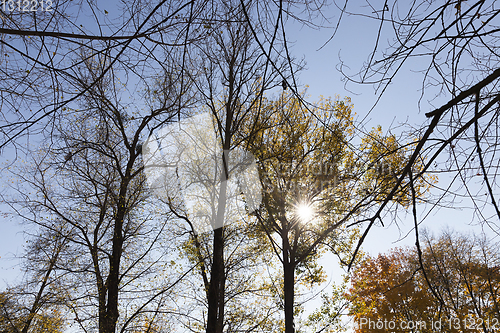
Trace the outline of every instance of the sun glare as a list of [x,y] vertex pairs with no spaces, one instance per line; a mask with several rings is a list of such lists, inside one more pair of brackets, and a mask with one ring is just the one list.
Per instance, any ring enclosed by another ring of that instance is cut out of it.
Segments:
[[301,221],[305,223],[310,221],[313,218],[314,214],[314,210],[310,205],[306,204],[301,204],[297,206],[296,211],[297,214]]

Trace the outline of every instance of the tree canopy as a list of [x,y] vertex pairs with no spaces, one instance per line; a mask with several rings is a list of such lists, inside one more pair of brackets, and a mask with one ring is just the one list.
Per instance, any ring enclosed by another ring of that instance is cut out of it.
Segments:
[[352,301],[350,310],[355,319],[355,332],[383,332],[387,331],[402,332],[412,331],[433,332],[440,328],[452,332],[469,332],[478,331],[489,332],[498,326],[498,305],[499,299],[498,280],[500,276],[498,270],[499,251],[496,244],[481,237],[445,232],[437,238],[427,235],[422,250],[423,270],[420,265],[416,248],[405,248],[395,249],[386,254],[381,254],[376,257],[367,257],[355,271],[352,277],[352,286],[346,296]]
[[[7,0],[0,7],[0,152],[8,157],[9,187],[0,192],[12,215],[26,223],[27,239],[23,281],[0,294],[2,330],[33,331],[74,329],[104,333],[165,331],[179,328],[210,333],[281,330],[290,333],[306,329],[299,320],[302,291],[325,282],[325,272],[317,262],[325,252],[337,254],[342,266],[351,269],[360,259],[361,247],[373,226],[390,224],[409,212],[417,248],[366,260],[353,276],[353,316],[387,319],[370,311],[380,308],[394,318],[457,319],[461,330],[467,327],[466,317],[491,322],[498,314],[495,265],[488,261],[496,252],[488,246],[450,235],[435,241],[418,230],[422,222],[444,206],[468,205],[477,223],[498,233],[498,115],[500,96],[498,92],[498,9],[494,0],[390,1],[360,5],[351,1],[262,1],[256,0],[148,1],[124,0],[104,4],[91,1],[68,0],[30,2],[33,10],[25,10],[27,2]],[[383,130],[374,123],[365,128],[369,110],[356,119],[351,98],[322,98],[316,102],[309,101],[298,80],[305,64],[295,56],[288,28],[291,21],[313,29],[324,29],[332,9],[336,14],[330,44],[347,16],[356,16],[378,23],[372,49],[360,71],[348,72],[349,64],[341,62],[338,69],[348,83],[374,85],[378,101],[418,55],[423,99],[441,97],[447,102],[426,111],[427,122]],[[320,332],[339,315],[327,307],[344,308],[326,297],[322,307],[309,318]],[[382,272],[396,280],[366,281]],[[174,140],[179,154],[168,154]],[[160,175],[148,172],[151,161]],[[334,287],[334,298],[341,294],[342,287]],[[155,146],[160,157],[149,159]],[[158,137],[167,131],[171,134],[165,141]],[[251,165],[253,177],[243,177]]]

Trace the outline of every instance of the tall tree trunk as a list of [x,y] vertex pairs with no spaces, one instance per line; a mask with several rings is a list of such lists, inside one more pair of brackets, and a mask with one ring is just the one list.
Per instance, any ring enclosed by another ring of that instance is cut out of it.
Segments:
[[218,333],[217,328],[218,316],[221,292],[221,281],[224,273],[223,250],[223,228],[214,229],[213,250],[213,261],[211,271],[211,276],[208,297],[208,311],[207,326],[206,333]]
[[[222,273],[221,282],[221,286],[219,292],[219,307],[218,311],[219,311],[216,330],[218,333],[222,333],[223,331],[224,319],[224,314],[225,298],[224,300],[225,292],[225,287],[226,277],[225,272]],[[224,271],[225,267],[225,266],[221,267]]]
[[294,271],[295,267],[294,262],[294,257],[291,252],[288,238],[288,234],[283,234],[283,258],[284,280],[284,302],[285,324],[285,333],[295,333],[294,324]]
[[[224,227],[220,227],[214,230],[213,243],[213,258],[211,270],[211,276],[208,294],[208,304],[207,333],[222,333],[222,326],[217,324],[223,320],[223,313],[220,313],[220,307],[224,300],[224,285],[223,281],[225,272],[224,259]],[[227,181],[221,181],[217,212],[216,220],[214,226],[223,226],[226,203]]]
[[233,132],[233,121],[234,111],[233,106],[234,100],[235,78],[234,74],[236,58],[234,54],[228,66],[229,70],[228,77],[228,95],[225,107],[226,112],[226,116],[223,133],[219,132],[223,135],[222,146],[222,167],[220,181],[220,190],[218,200],[217,214],[214,222],[213,257],[209,290],[208,295],[208,305],[207,326],[206,333],[222,333],[224,314],[225,277],[224,252],[224,232],[225,212],[227,200],[227,182],[229,178],[229,154]]
[[110,260],[109,274],[106,282],[108,295],[107,296],[107,307],[104,331],[99,333],[116,333],[116,326],[119,314],[118,307],[119,277],[121,257],[123,246],[123,242],[122,229],[123,219],[120,220],[116,222],[113,240],[113,251]]
[[129,183],[128,178],[129,174],[125,176],[128,177],[122,182],[117,205],[118,209],[116,215],[113,236],[112,252],[109,261],[109,273],[105,285],[105,290],[107,290],[107,302],[106,306],[105,317],[102,322],[99,333],[115,333],[119,314],[118,305],[119,284],[120,272],[121,257],[123,250],[123,225],[126,213],[126,195]]

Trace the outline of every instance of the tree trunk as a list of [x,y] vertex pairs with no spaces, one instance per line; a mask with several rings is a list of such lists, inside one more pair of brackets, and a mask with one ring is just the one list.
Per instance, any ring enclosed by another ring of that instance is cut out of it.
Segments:
[[[219,324],[223,322],[223,306],[222,309],[222,313],[220,313],[221,305],[224,301],[224,256],[224,238],[223,227],[220,227],[214,230],[213,247],[213,259],[212,263],[210,284],[208,294],[208,313],[206,333],[222,333],[222,325]],[[214,226],[223,226],[226,204],[227,182],[225,176],[221,182],[216,219]],[[223,176],[226,173],[223,169]]]
[[220,190],[218,200],[217,214],[214,222],[213,257],[209,290],[208,295],[208,313],[206,333],[222,333],[224,316],[225,275],[224,254],[224,224],[227,194],[227,182],[229,178],[229,153],[231,146],[233,119],[234,111],[232,107],[234,94],[235,82],[234,74],[236,58],[233,56],[229,64],[228,83],[228,96],[225,107],[226,111],[226,117],[222,145],[223,150],[222,155],[222,167],[220,181]]
[[293,261],[294,263],[294,257],[291,253],[287,233],[283,237],[283,258],[284,280],[284,302],[285,324],[285,333],[295,333],[294,324],[294,271],[295,267]]
[[[224,271],[221,278],[221,286],[219,292],[219,314],[217,322],[217,326],[216,330],[218,333],[222,333],[223,331],[224,319],[224,310],[225,302],[224,298],[225,294],[225,286],[226,276]],[[225,269],[225,266],[223,266],[223,269]]]
[[211,276],[208,297],[208,304],[207,333],[219,333],[217,330],[218,315],[220,302],[221,302],[220,297],[223,292],[221,292],[221,281],[224,273],[223,250],[223,228],[214,229],[213,250],[213,261],[211,271]]
[[109,260],[110,264],[109,269],[109,273],[105,285],[105,289],[107,292],[107,299],[105,317],[102,321],[100,317],[100,324],[99,333],[115,333],[119,314],[118,305],[119,283],[121,258],[123,250],[123,224],[126,212],[126,194],[129,182],[126,179],[121,186],[118,203],[118,209],[116,214],[113,237],[112,252]]
[[115,233],[113,239],[113,252],[110,259],[110,263],[109,274],[107,280],[107,307],[104,331],[99,333],[115,333],[117,320],[119,315],[118,306],[119,278],[120,266],[123,243],[122,230],[122,219],[121,223],[115,222]]

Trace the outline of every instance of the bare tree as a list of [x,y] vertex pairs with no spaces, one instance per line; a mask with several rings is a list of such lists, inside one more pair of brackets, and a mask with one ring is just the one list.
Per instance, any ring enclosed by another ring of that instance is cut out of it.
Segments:
[[[41,2],[28,11],[18,7],[13,1],[8,1],[0,10],[1,55],[0,53],[2,83],[0,90],[2,95],[0,131],[2,135],[1,148],[16,145],[16,141],[25,135],[40,133],[49,124],[56,119],[58,114],[94,87],[103,76],[96,77],[84,90],[75,89],[74,82],[75,77],[74,66],[82,62],[82,52],[89,58],[107,53],[110,60],[102,74],[106,75],[110,69],[120,67],[126,71],[124,78],[133,97],[146,84],[147,79],[163,69],[163,56],[175,50],[183,54],[179,67],[184,72],[188,61],[187,53],[191,45],[211,39],[223,23],[225,9],[232,1],[173,1],[160,0],[156,2],[134,1],[122,1],[111,8],[97,2],[71,1]],[[265,59],[263,80],[268,83],[278,77],[276,84],[284,83],[296,92],[297,88],[295,73],[300,66],[295,62],[289,51],[285,29],[287,19],[295,19],[314,26],[313,17],[318,14],[323,4],[316,1],[305,1],[298,3],[281,2],[276,4],[265,1],[241,1],[233,1],[232,6],[239,2],[241,14],[232,24],[246,26],[248,37],[258,47],[258,51]],[[283,68],[276,59],[284,61],[288,64]],[[303,6],[302,10],[295,11],[296,5]],[[203,70],[201,66],[190,75]]]
[[[128,212],[125,203],[131,203],[123,195],[141,173],[135,169],[140,150],[140,139],[174,118],[181,119],[180,111],[189,98],[184,92],[190,83],[196,84],[203,103],[217,121],[217,134],[222,143],[224,170],[221,178],[229,178],[225,153],[240,145],[231,138],[238,131],[250,108],[257,108],[265,90],[278,86],[296,90],[295,71],[300,67],[289,53],[284,28],[287,17],[293,17],[292,4],[280,2],[278,6],[264,2],[252,1],[122,2],[122,13],[93,3],[66,1],[32,14],[14,10],[9,6],[2,8],[2,55],[4,62],[2,88],[2,147],[16,146],[24,134],[40,141],[38,134],[46,135],[48,142],[53,142],[62,169],[69,176],[75,170],[65,170],[70,166],[79,166],[78,157],[93,158],[86,152],[95,152],[100,160],[113,161],[111,166],[105,163],[102,170],[94,169],[103,179],[97,183],[119,190],[118,198],[111,203],[119,207],[115,220],[117,232],[109,263],[109,286],[102,282],[101,303],[109,288],[117,288],[123,235],[120,231]],[[215,229],[208,296],[208,316],[207,331],[221,331],[224,320],[224,270],[223,230]],[[69,126],[68,113],[86,124],[93,122],[102,129],[90,137]],[[112,289],[111,308],[101,311],[110,313],[102,323],[106,330],[117,322],[116,289]],[[214,224],[224,223],[225,187],[220,188],[221,198]],[[139,104],[147,110],[154,109],[151,114],[138,111],[128,114],[133,104]],[[100,146],[110,137],[109,126],[114,127],[116,132],[111,145]],[[74,131],[83,137],[74,138],[63,133],[63,128]],[[77,13],[89,13],[91,19],[80,22]],[[56,214],[55,203],[42,201]],[[173,95],[168,89],[173,83],[178,88]],[[47,178],[36,184],[44,190]],[[175,68],[165,64],[174,58],[176,62]],[[308,11],[315,10],[309,2],[304,2]],[[114,151],[119,146],[125,150],[121,155]],[[99,116],[95,121],[91,116],[97,109]],[[90,107],[81,108],[83,99]],[[128,132],[131,127],[139,128],[134,133]],[[102,193],[94,191],[93,196],[99,198]],[[37,213],[29,218],[38,222]],[[102,258],[93,256],[94,262],[100,262]],[[40,165],[39,176],[45,168]],[[136,186],[143,187],[143,180]],[[27,195],[25,201],[33,201]],[[123,102],[128,96],[130,103]]]
[[[161,307],[167,302],[169,293],[178,281],[191,270],[168,277],[169,247],[166,239],[170,218],[150,198],[143,169],[141,143],[155,128],[178,117],[179,98],[186,89],[175,79],[183,76],[165,62],[165,70],[153,84],[155,91],[148,91],[150,108],[146,110],[134,109],[121,101],[119,71],[110,70],[104,75],[110,60],[105,56],[87,58],[73,69],[79,74],[76,83],[86,92],[79,101],[80,108],[65,108],[66,114],[60,115],[40,151],[33,157],[31,165],[25,166],[24,172],[15,171],[20,180],[17,199],[9,201],[22,217],[41,230],[42,234],[53,234],[64,240],[64,246],[56,259],[48,262],[62,289],[66,292],[64,304],[77,325],[83,330],[96,329],[100,332],[128,331],[136,326],[158,319],[162,314]],[[28,262],[41,267],[48,261],[39,255],[28,256]],[[88,84],[95,84],[88,90]]]
[[[248,15],[256,10],[252,2],[223,1],[213,5],[213,10],[200,16],[203,23],[199,33],[204,42],[194,43],[190,46],[187,58],[191,68],[200,69],[190,73],[193,83],[197,89],[202,106],[210,114],[208,122],[214,120],[215,140],[220,155],[215,157],[218,166],[208,175],[203,174],[203,181],[211,187],[206,199],[212,198],[207,207],[209,224],[212,230],[212,245],[202,248],[204,238],[196,234],[193,217],[181,211],[170,202],[170,208],[176,211],[190,226],[196,252],[201,264],[201,274],[206,288],[207,312],[206,332],[222,332],[228,324],[225,320],[225,306],[227,301],[235,297],[226,292],[226,287],[234,285],[235,281],[227,281],[228,276],[235,276],[234,255],[238,253],[238,260],[250,262],[248,253],[234,252],[240,245],[231,243],[237,239],[238,227],[225,228],[233,222],[235,217],[230,214],[230,191],[228,183],[237,171],[232,170],[236,147],[241,147],[243,141],[236,138],[239,133],[247,131],[246,135],[251,135],[257,130],[252,127],[260,116],[253,111],[259,109],[264,92],[273,87],[281,86],[281,79],[275,80],[280,75],[268,64],[271,60],[275,66],[281,66],[282,60],[264,56],[252,37],[252,28]],[[225,258],[225,250],[231,258]],[[247,227],[239,229],[244,233]]]
[[[2,65],[2,116],[0,148],[18,144],[25,133],[37,140],[44,134],[53,164],[49,170],[62,170],[56,176],[76,176],[79,182],[86,181],[94,186],[71,189],[65,184],[56,184],[71,200],[93,198],[98,201],[86,205],[105,207],[98,219],[99,229],[83,227],[80,220],[90,217],[66,206],[64,211],[48,199],[56,195],[48,190],[44,163],[36,164],[38,177],[30,183],[48,196],[34,200],[27,194],[24,201],[36,203],[30,220],[42,224],[39,206],[67,220],[67,224],[74,226],[69,232],[93,232],[95,241],[111,240],[113,245],[110,249],[85,239],[82,249],[93,250],[92,260],[95,266],[107,262],[105,266],[91,269],[96,277],[102,330],[108,331],[117,326],[120,267],[126,241],[124,230],[136,219],[128,220],[132,213],[142,209],[149,198],[145,193],[145,181],[140,165],[141,141],[163,125],[184,117],[182,111],[192,96],[187,92],[190,84],[196,88],[199,107],[209,111],[216,123],[216,137],[220,140],[222,168],[217,176],[219,180],[229,180],[229,157],[233,151],[257,133],[264,92],[274,87],[288,88],[313,118],[317,116],[300,95],[295,77],[301,66],[291,55],[285,28],[288,19],[298,19],[314,26],[313,15],[320,12],[323,2],[311,1],[293,2],[241,1],[161,1],[156,2],[124,1],[121,15],[91,2],[59,2],[52,11],[38,15],[2,9]],[[217,189],[218,200],[212,223],[214,227],[210,266],[203,264],[204,255],[198,262],[207,290],[207,332],[222,332],[224,328],[226,270],[224,252],[225,238],[223,225],[226,221],[227,182],[222,181]],[[297,262],[313,254],[315,247],[326,240],[337,226],[344,224],[369,203],[382,202],[380,209],[371,217],[352,222],[349,227],[369,221],[368,230],[382,214],[388,203],[398,199],[398,193],[408,193],[414,179],[404,180],[414,171],[418,180],[427,169],[413,168],[426,141],[442,115],[442,109],[420,143],[405,168],[383,193],[365,193],[338,222],[325,228],[307,248],[302,250]],[[477,97],[475,120],[490,109],[496,99],[480,99],[485,106],[481,111]],[[491,83],[494,78],[464,95],[457,94],[454,105]],[[437,148],[437,154],[464,131],[460,129]],[[77,11],[90,14],[92,21],[78,23]],[[306,19],[299,17],[296,4],[304,7]],[[109,284],[103,280],[102,269],[109,271]],[[475,137],[478,142],[482,132],[478,123]],[[150,218],[139,214],[145,227]],[[326,132],[335,133],[334,129],[325,126]],[[429,163],[435,160],[434,155],[429,155]],[[100,178],[92,178],[89,170]],[[386,155],[395,150],[387,148]],[[73,193],[79,189],[85,194]],[[114,223],[106,225],[107,218]]]
[[[498,28],[497,19],[500,12],[493,1],[456,1],[439,2],[413,1],[409,3],[398,1],[388,1],[378,4],[367,2],[367,6],[359,7],[349,1],[338,5],[342,12],[339,21],[347,14],[378,21],[379,28],[372,52],[368,56],[366,63],[356,75],[346,74],[344,64],[339,65],[347,81],[363,84],[373,84],[379,98],[385,93],[389,85],[398,81],[401,72],[409,66],[412,58],[418,57],[423,67],[416,69],[412,61],[412,70],[421,72],[422,99],[446,98],[448,102],[426,114],[430,122],[411,130],[419,139],[406,166],[402,171],[396,184],[384,199],[379,208],[370,219],[359,244],[358,248],[375,222],[381,217],[391,199],[403,188],[409,186],[425,174],[443,175],[441,184],[433,190],[432,210],[445,206],[459,206],[470,208],[473,212],[473,220],[487,226],[495,233],[499,232],[497,220],[500,216],[497,201],[498,137],[496,129],[498,122],[498,79],[500,75],[498,68]],[[418,200],[413,200],[416,237],[418,242],[418,228],[417,207]],[[423,168],[414,169],[416,161],[425,161]]]

